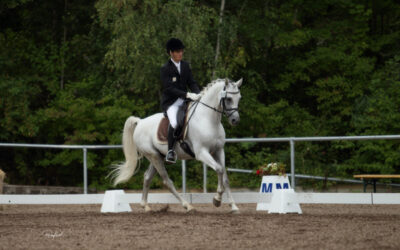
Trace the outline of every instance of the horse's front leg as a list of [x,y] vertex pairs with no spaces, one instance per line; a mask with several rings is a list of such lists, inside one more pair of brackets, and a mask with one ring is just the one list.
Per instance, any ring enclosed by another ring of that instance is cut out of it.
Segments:
[[214,198],[213,200],[213,204],[217,207],[221,206],[222,199],[222,195],[224,191],[223,178],[223,168],[214,158],[207,150],[202,150],[200,153],[196,154],[197,158],[197,160],[201,161],[212,168],[216,171],[218,177],[218,181],[217,194]]
[[234,213],[235,213],[239,212],[239,208],[236,205],[231,192],[230,188],[229,181],[227,173],[225,166],[225,155],[224,150],[222,147],[220,150],[216,152],[216,159],[218,163],[222,166],[223,170],[223,185],[227,194],[231,207],[231,211]]

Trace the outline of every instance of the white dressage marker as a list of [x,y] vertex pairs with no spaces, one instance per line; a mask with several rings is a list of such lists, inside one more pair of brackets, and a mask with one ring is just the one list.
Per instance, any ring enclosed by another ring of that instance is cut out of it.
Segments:
[[288,176],[273,176],[263,176],[261,185],[259,193],[263,195],[272,194],[271,202],[261,202],[257,203],[256,211],[269,211],[269,213],[302,213],[296,193],[290,187]]
[[279,190],[275,190],[273,194],[271,199],[271,203],[269,205],[268,213],[278,213],[282,214],[291,213],[295,213],[302,214],[302,210],[301,210],[297,196],[293,189],[277,189]]
[[113,213],[126,212],[130,212],[132,211],[130,205],[124,200],[125,192],[122,190],[108,190],[110,191],[106,191],[104,197],[101,209],[102,214],[103,213]]

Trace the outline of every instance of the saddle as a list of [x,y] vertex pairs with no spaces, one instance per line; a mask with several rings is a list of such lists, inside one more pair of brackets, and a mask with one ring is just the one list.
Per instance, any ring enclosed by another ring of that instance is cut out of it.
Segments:
[[[177,141],[183,150],[188,154],[193,157],[195,157],[194,153],[193,152],[188,144],[185,140],[187,132],[188,112],[189,102],[185,102],[180,108],[178,111],[177,117],[177,121],[178,125],[176,130],[175,128],[175,134]],[[168,144],[168,129],[170,122],[165,112],[164,116],[161,120],[158,126],[157,133],[157,139],[159,144]]]

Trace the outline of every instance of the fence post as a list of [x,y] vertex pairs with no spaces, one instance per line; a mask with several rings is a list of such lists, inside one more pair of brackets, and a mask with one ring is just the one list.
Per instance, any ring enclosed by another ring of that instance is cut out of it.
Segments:
[[84,183],[84,194],[87,194],[88,183],[87,182],[87,148],[83,148],[83,175],[84,181],[83,179]]
[[203,165],[203,193],[207,193],[207,166],[204,162]]
[[291,163],[291,185],[294,190],[295,188],[295,147],[295,143],[292,137],[290,140],[290,153]]
[[186,193],[186,160],[182,160],[182,192],[185,193]]
[[0,169],[0,196],[3,192],[3,182],[6,174]]

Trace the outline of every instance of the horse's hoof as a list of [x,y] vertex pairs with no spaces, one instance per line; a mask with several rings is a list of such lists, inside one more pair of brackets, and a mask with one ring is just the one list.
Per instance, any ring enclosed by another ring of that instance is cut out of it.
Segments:
[[145,212],[147,213],[152,212],[152,209],[148,206],[146,205],[144,208]]
[[240,214],[240,211],[238,210],[231,210],[231,214]]
[[190,213],[195,213],[196,211],[196,209],[192,207],[193,208],[187,209],[187,211],[185,212]]
[[215,207],[220,207],[221,205],[221,200],[219,200],[214,197],[213,199],[213,203]]
[[186,209],[188,213],[192,212],[192,213],[196,211],[196,210],[193,206],[189,205],[186,207]]

